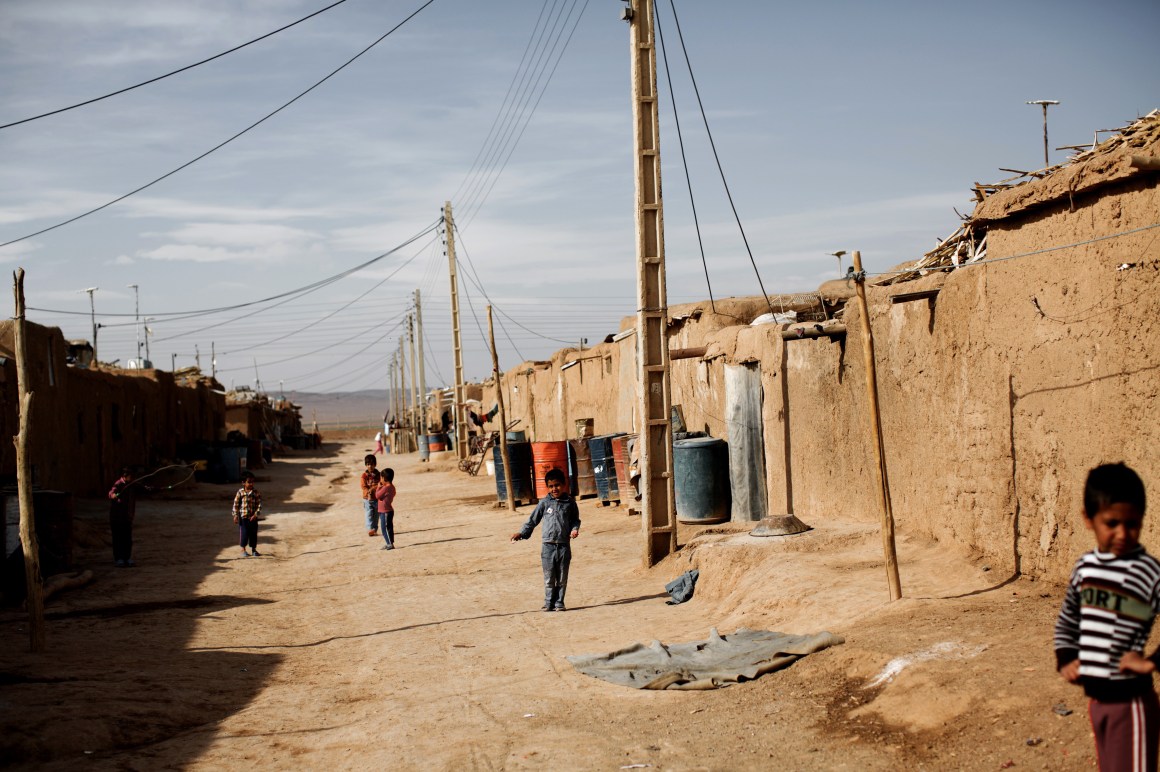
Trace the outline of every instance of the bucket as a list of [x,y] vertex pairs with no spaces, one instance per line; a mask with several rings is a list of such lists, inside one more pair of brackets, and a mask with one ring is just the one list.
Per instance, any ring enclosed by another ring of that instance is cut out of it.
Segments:
[[486,472],[488,476],[495,476],[495,471],[496,467],[495,463],[493,459],[486,459],[485,464]]
[[627,434],[612,438],[612,451],[617,482],[623,500],[631,500],[636,498],[636,490],[629,477],[630,456],[628,446],[630,441],[635,441],[637,434]]
[[430,434],[425,436],[426,442],[429,453],[440,452],[447,450],[446,439],[446,435],[442,434]]
[[506,432],[506,441],[509,443],[522,443],[526,442],[526,432],[522,430],[517,431],[510,431]]
[[576,438],[583,439],[591,438],[594,434],[593,428],[594,426],[594,419],[590,418],[575,419]]
[[678,520],[683,523],[704,524],[720,523],[729,520],[731,509],[731,496],[728,460],[728,447],[724,439],[705,437],[674,441],[673,448],[675,507]]
[[418,448],[420,460],[424,461],[429,459],[430,454],[429,439],[429,435],[423,434],[418,434]]
[[[534,491],[531,478],[532,470],[532,456],[530,443],[508,443],[508,453],[512,471],[513,500],[518,503],[529,503],[533,501]],[[507,501],[505,469],[503,464],[501,448],[493,445],[492,452],[492,458],[495,469],[495,476],[498,501]]]
[[531,443],[533,465],[533,477],[537,499],[549,495],[544,478],[545,474],[552,469],[558,469],[565,474],[565,491],[570,490],[567,441],[554,441],[552,442],[535,442]]
[[598,492],[588,443],[585,439],[577,439],[569,442],[572,453],[575,488],[575,497],[580,498],[585,498],[597,495]]

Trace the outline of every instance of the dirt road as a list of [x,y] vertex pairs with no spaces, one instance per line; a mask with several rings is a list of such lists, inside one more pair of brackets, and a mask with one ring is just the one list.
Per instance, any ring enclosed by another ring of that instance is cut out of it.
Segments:
[[[1060,588],[1001,577],[935,543],[899,540],[905,600],[888,605],[877,535],[871,524],[840,520],[813,523],[815,531],[787,539],[754,539],[738,529],[681,529],[682,554],[647,572],[640,568],[639,521],[618,508],[581,501],[583,528],[574,548],[567,613],[543,613],[538,540],[512,544],[507,539],[527,515],[494,508],[494,478],[469,478],[444,460],[421,465],[415,455],[383,457],[397,471],[397,550],[387,551],[364,531],[356,482],[367,443],[351,441],[285,457],[258,474],[265,503],[258,558],[242,558],[228,511],[234,487],[200,484],[139,503],[135,569],[112,568],[102,502],[78,502],[79,559],[98,574],[94,584],[51,600],[47,654],[30,656],[23,613],[0,612],[0,765],[45,769],[659,769],[1092,769],[1085,704],[1054,675],[1049,640]],[[726,634],[742,626],[806,634],[829,629],[848,641],[753,682],[709,692],[650,692],[625,689],[578,674],[564,656],[610,650],[633,642],[703,640],[713,626]],[[693,564],[703,571],[696,598],[682,606],[665,606],[663,584]]]

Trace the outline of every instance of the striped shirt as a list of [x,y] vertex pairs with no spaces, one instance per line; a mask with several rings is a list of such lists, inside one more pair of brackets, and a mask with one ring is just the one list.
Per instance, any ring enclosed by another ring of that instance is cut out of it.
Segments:
[[1160,563],[1141,547],[1122,557],[1094,550],[1081,556],[1074,567],[1061,610],[1055,626],[1054,641],[1058,668],[1079,658],[1081,678],[1087,695],[1104,701],[1125,699],[1152,688],[1152,677],[1119,672],[1120,658],[1127,651],[1143,653],[1156,615],[1160,610]]

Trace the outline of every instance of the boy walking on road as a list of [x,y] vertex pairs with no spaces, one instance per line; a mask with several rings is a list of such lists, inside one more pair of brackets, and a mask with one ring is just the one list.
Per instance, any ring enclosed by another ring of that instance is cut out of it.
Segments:
[[244,557],[260,556],[257,546],[258,518],[261,508],[261,497],[254,487],[254,477],[247,474],[243,481],[243,487],[237,491],[233,504],[232,510],[234,523],[239,526],[239,541]]
[[1058,671],[1067,682],[1081,684],[1090,700],[1088,712],[1094,734],[1100,771],[1157,770],[1157,744],[1160,739],[1160,704],[1152,683],[1160,651],[1146,658],[1143,652],[1160,605],[1160,563],[1138,543],[1146,505],[1144,485],[1135,472],[1122,463],[1098,466],[1089,472],[1084,491],[1084,524],[1093,534],[1097,547],[1079,558],[1073,570],[1055,629],[1054,642]]
[[550,469],[544,479],[549,494],[541,499],[520,531],[511,536],[512,543],[529,538],[536,525],[543,521],[541,556],[545,588],[545,600],[541,611],[562,611],[566,609],[564,602],[571,556],[570,539],[578,538],[580,525],[579,511],[575,501],[569,496],[565,488],[566,477],[560,469]]

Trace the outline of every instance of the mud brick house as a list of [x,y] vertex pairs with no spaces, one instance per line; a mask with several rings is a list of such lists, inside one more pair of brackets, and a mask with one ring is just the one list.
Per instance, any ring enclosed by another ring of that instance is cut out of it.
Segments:
[[[36,487],[69,491],[77,495],[103,495],[124,465],[155,466],[177,459],[182,444],[214,441],[225,433],[225,398],[220,386],[213,380],[199,375],[176,378],[172,373],[155,370],[112,370],[78,367],[65,363],[69,345],[58,329],[27,323],[28,379],[33,394],[31,459]],[[14,322],[7,320],[0,323],[0,428],[5,436],[13,436],[18,430],[17,374],[14,358]],[[0,479],[11,485],[16,475],[15,448],[10,441],[0,443]]]
[[[1084,476],[1097,463],[1122,460],[1137,469],[1152,492],[1160,492],[1160,204],[1160,110],[1057,166],[992,185],[975,185],[976,208],[952,236],[925,257],[868,280],[867,290],[893,511],[900,530],[968,551],[999,572],[1063,580],[1076,556],[1089,547],[1079,515]],[[698,353],[671,361],[672,403],[681,406],[687,426],[730,441],[738,426],[758,436],[747,461],[764,481],[767,514],[793,513],[808,523],[835,516],[875,523],[878,517],[861,326],[851,284],[837,280],[820,286],[810,309],[801,296],[771,296],[774,310],[828,318],[834,333],[813,335],[816,322],[750,324],[770,310],[763,296],[669,307],[669,349]],[[605,342],[585,350],[561,349],[550,361],[521,363],[502,376],[508,420],[519,419],[533,441],[572,439],[575,419],[592,418],[595,434],[636,431],[635,318],[628,318]],[[1160,544],[1160,519],[1149,518],[1142,541]],[[743,403],[758,405],[756,413],[737,421]],[[495,382],[485,383],[484,403],[495,400]]]

